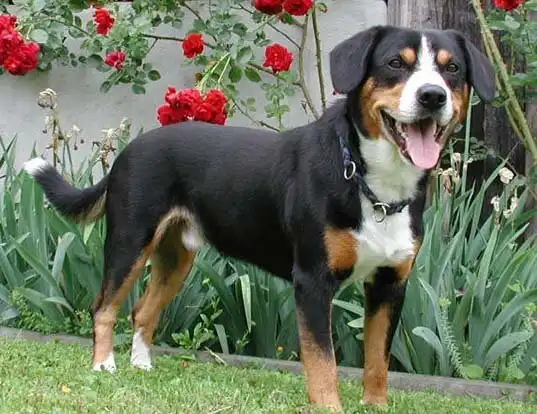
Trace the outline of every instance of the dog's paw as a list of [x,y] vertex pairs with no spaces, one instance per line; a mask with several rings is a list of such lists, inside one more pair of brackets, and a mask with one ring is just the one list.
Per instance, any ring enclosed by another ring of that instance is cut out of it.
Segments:
[[145,343],[140,330],[133,336],[131,356],[131,363],[133,367],[147,371],[152,370],[152,364],[151,359],[150,350],[149,346]]
[[115,373],[116,371],[116,366],[113,353],[111,353],[104,361],[100,362],[94,363],[93,370],[96,371],[106,371],[110,373]]
[[378,399],[361,399],[359,404],[365,407],[374,408],[379,410],[383,412],[388,410],[388,405],[386,400]]

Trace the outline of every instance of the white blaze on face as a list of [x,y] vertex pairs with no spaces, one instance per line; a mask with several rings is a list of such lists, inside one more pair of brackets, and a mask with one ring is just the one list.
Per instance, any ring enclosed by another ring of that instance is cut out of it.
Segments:
[[399,121],[409,123],[415,121],[420,112],[420,105],[417,99],[417,92],[420,87],[426,84],[436,85],[444,89],[447,96],[447,100],[445,105],[441,110],[437,119],[442,127],[447,125],[453,116],[453,110],[451,92],[438,70],[435,53],[430,46],[430,44],[425,35],[421,38],[421,44],[418,53],[416,68],[414,72],[407,81],[401,95],[397,117]]

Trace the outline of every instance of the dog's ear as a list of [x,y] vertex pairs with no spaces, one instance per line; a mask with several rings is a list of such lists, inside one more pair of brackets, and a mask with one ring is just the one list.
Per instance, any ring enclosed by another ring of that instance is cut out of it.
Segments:
[[448,30],[454,35],[464,51],[468,74],[468,81],[473,87],[477,94],[485,103],[489,103],[494,99],[496,91],[496,80],[494,68],[488,57],[482,52],[460,32],[456,30]]
[[374,26],[351,37],[337,45],[330,53],[330,71],[332,83],[336,91],[340,93],[348,93],[357,87],[364,80],[368,67],[369,58],[380,36],[382,26]]

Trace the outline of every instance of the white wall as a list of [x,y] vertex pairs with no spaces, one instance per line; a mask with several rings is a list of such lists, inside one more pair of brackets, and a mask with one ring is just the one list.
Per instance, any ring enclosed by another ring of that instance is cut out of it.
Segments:
[[[162,75],[160,80],[149,84],[145,95],[133,95],[129,85],[114,86],[106,95],[99,92],[99,87],[106,75],[89,68],[77,68],[55,67],[48,73],[32,73],[23,77],[17,77],[6,74],[0,76],[0,134],[6,141],[14,135],[18,134],[17,167],[28,158],[34,142],[39,153],[50,159],[50,151],[44,151],[50,137],[42,133],[44,126],[44,112],[36,103],[39,92],[47,88],[55,90],[59,96],[59,107],[63,128],[69,128],[74,123],[80,127],[85,142],[75,154],[75,160],[79,160],[89,153],[91,141],[100,139],[101,129],[119,126],[121,119],[126,117],[131,120],[133,133],[143,126],[145,130],[157,127],[156,110],[162,102],[168,85],[174,85],[179,88],[191,87],[195,66],[183,68],[184,58],[179,44],[161,41],[152,51],[149,58]],[[323,55],[325,84],[328,100],[332,99],[332,88],[329,76],[328,53],[336,44],[359,31],[376,24],[384,24],[386,20],[386,10],[383,0],[327,0],[328,13],[318,13]],[[305,55],[306,80],[314,102],[320,111],[320,98],[315,60],[314,36],[310,36]],[[310,120],[300,109],[301,94],[298,90],[296,95],[289,103],[293,111],[285,121],[286,126],[302,125]],[[256,97],[259,108],[257,116],[263,115],[263,95],[258,85],[245,81],[240,87],[244,95]],[[238,113],[234,118],[228,120],[229,125],[249,125],[250,121]],[[271,30],[271,39],[289,45],[287,41]],[[158,33],[180,36],[185,33],[171,30]],[[263,51],[256,52],[257,61],[263,63]],[[298,30],[292,36],[298,40]],[[290,26],[283,26],[289,34]],[[191,27],[186,21],[184,28]]]

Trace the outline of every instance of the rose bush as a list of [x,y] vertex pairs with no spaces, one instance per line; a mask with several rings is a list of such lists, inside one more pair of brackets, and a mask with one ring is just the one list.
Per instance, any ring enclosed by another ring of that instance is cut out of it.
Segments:
[[24,75],[37,67],[40,48],[36,42],[31,41],[27,41],[17,28],[17,17],[9,14],[0,15],[0,65],[12,75]]
[[[15,2],[18,24],[12,24],[10,15],[3,15],[1,21],[7,32],[0,42],[6,41],[17,32],[17,42],[4,47],[0,44],[0,57],[12,50],[10,57],[1,59],[4,66],[12,74],[24,74],[31,70],[51,70],[55,64],[73,66],[86,65],[103,73],[104,79],[99,89],[105,93],[118,84],[130,84],[134,94],[144,94],[150,82],[161,78],[157,62],[151,62],[150,53],[158,42],[172,42],[178,45],[177,52],[185,56],[185,65],[194,65],[199,69],[191,84],[184,86],[183,94],[178,84],[163,92],[165,103],[156,109],[156,117],[163,125],[192,118],[221,124],[238,111],[259,125],[276,130],[284,128],[284,115],[291,111],[286,99],[300,91],[303,96],[303,109],[315,118],[326,103],[321,66],[322,62],[317,24],[311,24],[316,17],[316,10],[327,12],[327,5],[311,0],[235,0],[204,3],[186,0],[136,0],[129,2],[70,0],[20,0]],[[315,35],[321,108],[314,104],[305,80],[302,54],[307,35]],[[254,116],[257,109],[255,99],[250,96],[242,96],[237,85],[241,81],[259,83],[266,97],[264,121]],[[182,99],[192,99],[192,89],[199,90],[201,102],[186,111]],[[157,29],[164,26],[177,28],[177,36],[164,36],[157,34]],[[67,48],[69,38],[80,39],[80,49]],[[271,35],[279,34],[288,44],[271,41]],[[295,40],[288,31],[298,32],[300,39]],[[20,43],[23,36],[28,39],[28,43]]]

